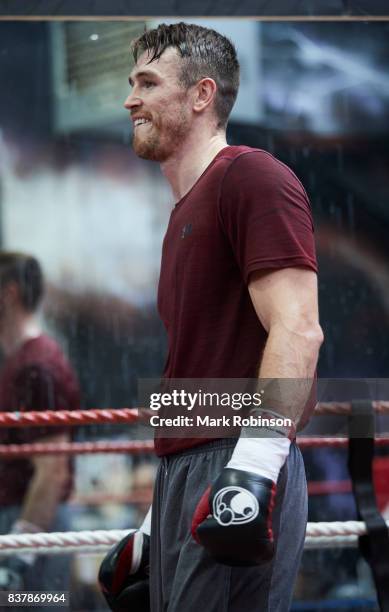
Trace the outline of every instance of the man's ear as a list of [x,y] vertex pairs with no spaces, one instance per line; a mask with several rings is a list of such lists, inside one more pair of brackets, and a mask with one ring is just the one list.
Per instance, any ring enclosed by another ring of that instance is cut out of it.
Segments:
[[217,90],[217,86],[214,80],[208,77],[203,79],[202,79],[195,85],[194,92],[194,97],[193,110],[197,113],[201,112],[206,109],[209,105],[213,103]]

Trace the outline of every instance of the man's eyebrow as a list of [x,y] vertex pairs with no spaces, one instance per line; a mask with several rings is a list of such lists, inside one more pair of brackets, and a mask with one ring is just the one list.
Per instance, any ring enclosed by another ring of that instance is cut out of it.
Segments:
[[134,83],[134,78],[139,78],[140,77],[153,77],[155,78],[157,76],[156,73],[150,70],[144,70],[136,73],[135,73],[134,77],[133,79],[133,77],[130,75],[128,80],[131,87],[132,85],[133,87]]

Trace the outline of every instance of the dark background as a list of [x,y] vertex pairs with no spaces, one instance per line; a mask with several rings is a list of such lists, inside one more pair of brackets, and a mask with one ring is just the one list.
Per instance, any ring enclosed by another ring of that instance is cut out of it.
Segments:
[[245,16],[256,15],[269,16],[283,16],[287,15],[314,16],[326,15],[335,16],[356,15],[360,16],[373,15],[388,15],[388,9],[386,0],[249,0],[242,1],[234,0],[215,1],[205,0],[178,0],[150,1],[146,4],[140,0],[112,0],[108,3],[104,0],[36,0],[32,3],[28,0],[0,0],[0,14],[7,15],[130,15],[134,16],[155,15],[173,16],[214,15]]

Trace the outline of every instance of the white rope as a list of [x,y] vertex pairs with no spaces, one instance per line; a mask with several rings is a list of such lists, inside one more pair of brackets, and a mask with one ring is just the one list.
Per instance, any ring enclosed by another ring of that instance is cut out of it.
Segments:
[[[61,546],[39,547],[39,554],[50,555],[69,555],[73,554],[84,555],[96,555],[100,554],[103,555],[119,540],[114,540],[116,541],[109,544],[82,545],[72,546],[67,546],[65,547]],[[37,547],[21,547],[17,549],[13,548],[0,550],[0,564],[2,558],[17,555],[32,554],[37,555]]]
[[65,532],[60,532],[29,534],[11,534],[0,536],[0,555],[13,553],[18,554],[23,554],[26,552],[37,552],[49,554],[65,554],[73,552],[91,552],[95,550],[98,552],[107,550],[132,530],[128,529],[127,530],[93,531]]
[[306,550],[310,550],[334,548],[354,548],[358,546],[358,535],[345,535],[343,536],[325,536],[315,537],[307,536],[305,540],[304,549]]
[[[307,536],[316,537],[346,536],[353,535],[358,536],[366,533],[365,522],[353,521],[338,522],[334,521],[335,522],[322,522],[308,523],[306,534]],[[389,528],[389,521],[387,521],[387,525]]]
[[[0,536],[0,555],[21,554],[30,552],[46,554],[95,553],[104,553],[132,530],[126,530],[61,532],[30,534],[6,535]],[[358,537],[366,532],[365,523],[354,521],[324,523],[326,522],[308,523],[305,544],[305,549],[311,549],[341,547],[355,547],[358,542]],[[385,522],[389,529],[389,520]]]

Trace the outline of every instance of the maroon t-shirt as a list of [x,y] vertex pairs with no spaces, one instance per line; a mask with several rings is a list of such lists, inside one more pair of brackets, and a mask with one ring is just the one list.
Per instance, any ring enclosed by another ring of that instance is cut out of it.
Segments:
[[[52,410],[66,410],[79,409],[80,405],[79,387],[75,373],[57,343],[49,337],[43,334],[38,337],[27,341],[11,356],[5,361],[0,373],[0,410],[4,412]],[[0,505],[21,504],[33,473],[32,461],[24,459],[0,459]],[[34,442],[44,437],[68,431],[67,427],[38,427],[0,428],[0,444],[17,444]],[[70,469],[68,486],[63,498],[66,499],[70,493],[72,485],[72,469]]]
[[[168,353],[163,378],[256,378],[267,335],[256,314],[248,292],[249,275],[256,270],[303,266],[317,271],[311,211],[307,195],[302,185],[290,169],[267,152],[243,146],[231,146],[221,150],[193,187],[177,204],[172,212],[163,245],[158,297],[158,308],[168,334]],[[171,454],[206,441],[201,439],[173,439],[161,438],[156,430],[155,446],[158,455]]]

